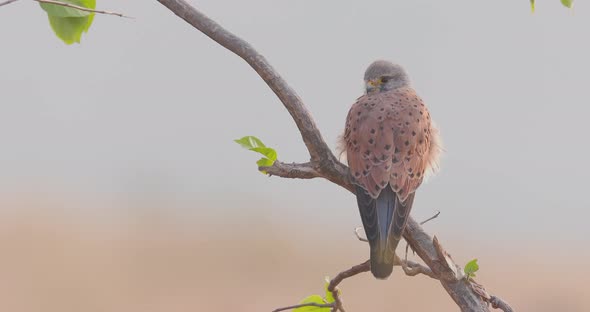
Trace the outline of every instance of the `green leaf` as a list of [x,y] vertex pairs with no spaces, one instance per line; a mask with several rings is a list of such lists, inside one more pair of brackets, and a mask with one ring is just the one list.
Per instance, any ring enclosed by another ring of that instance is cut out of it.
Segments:
[[[331,307],[321,307],[305,306],[307,307],[302,307],[294,309],[293,311],[296,312],[307,312],[311,311],[316,312],[327,312],[331,311]],[[328,302],[325,302],[323,298],[319,295],[312,295],[307,297],[299,303],[301,304],[310,303],[325,304]]]
[[52,28],[56,35],[63,41],[67,44],[80,43],[80,40],[83,33],[87,31],[92,21],[93,16],[85,17],[81,17],[75,18],[71,17],[65,18],[49,16],[49,21]]
[[[58,37],[67,44],[79,43],[83,33],[88,31],[93,21],[94,13],[81,11],[77,9],[65,7],[53,4],[40,3],[41,7],[47,12],[50,24],[53,30]],[[96,5],[96,0],[60,0],[63,2],[72,4],[92,9],[95,9]]]
[[[330,283],[330,281],[329,277],[326,277],[325,280],[325,284],[324,286],[326,295],[325,297],[325,301],[328,303],[332,303],[336,300],[335,299],[331,291],[328,290],[328,287]],[[341,291],[338,289],[337,291],[340,296],[341,292]]]
[[[272,166],[277,159],[277,153],[274,149],[265,146],[261,140],[253,136],[246,136],[239,139],[233,140],[237,143],[243,147],[249,150],[256,152],[264,156],[256,162],[259,167],[268,167]],[[266,174],[264,170],[260,171],[264,174]]]
[[479,270],[479,266],[477,263],[477,259],[473,259],[466,264],[464,268],[464,271],[468,279],[476,276],[475,273],[476,272]]
[[530,0],[531,10],[532,13],[536,12],[535,11],[535,0]]
[[[261,158],[256,162],[259,168],[260,167],[269,167],[273,165],[274,163],[274,161],[266,158]],[[266,175],[266,172],[262,172],[265,173]]]
[[267,158],[273,162],[277,159],[277,154],[275,150],[271,148],[267,147],[256,147],[256,148],[249,149],[255,152],[257,152],[263,155]]
[[573,6],[573,4],[574,0],[561,0],[562,5],[566,7],[571,9]]
[[261,140],[254,136],[246,136],[242,138],[235,140],[234,141],[239,144],[243,147],[250,150],[253,148],[260,147],[265,147]]

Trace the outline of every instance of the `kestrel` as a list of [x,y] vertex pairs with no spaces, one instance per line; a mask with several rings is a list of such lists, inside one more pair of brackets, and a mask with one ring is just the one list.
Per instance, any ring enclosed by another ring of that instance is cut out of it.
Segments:
[[371,64],[366,71],[364,77],[366,93],[353,104],[347,116],[344,135],[339,143],[346,155],[356,188],[357,201],[362,221],[370,246],[371,273],[377,278],[384,279],[390,275],[393,269],[395,250],[402,236],[413,203],[415,191],[421,184],[426,175],[438,168],[438,157],[441,149],[438,131],[432,121],[428,110],[422,100],[410,86],[408,75],[400,65],[380,60]]

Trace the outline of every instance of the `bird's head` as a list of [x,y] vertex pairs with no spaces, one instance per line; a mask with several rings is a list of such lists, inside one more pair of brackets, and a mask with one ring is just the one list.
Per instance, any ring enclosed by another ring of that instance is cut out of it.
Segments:
[[388,91],[407,86],[409,85],[409,78],[406,72],[400,65],[392,63],[388,61],[379,60],[372,63],[365,72],[364,79],[365,83],[366,93],[371,93]]

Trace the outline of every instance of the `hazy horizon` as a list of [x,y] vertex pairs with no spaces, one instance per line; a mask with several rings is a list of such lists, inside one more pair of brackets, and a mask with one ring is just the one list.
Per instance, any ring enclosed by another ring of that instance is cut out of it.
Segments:
[[[98,8],[125,13],[135,19],[98,16],[80,44],[67,46],[53,35],[45,13],[33,1],[19,1],[0,8],[0,143],[0,214],[7,220],[35,220],[31,225],[13,229],[10,221],[0,222],[3,243],[25,242],[31,246],[43,246],[43,241],[18,238],[47,224],[60,224],[66,233],[77,233],[77,228],[94,222],[102,236],[94,252],[103,251],[113,230],[122,247],[128,223],[153,218],[171,221],[163,228],[188,230],[188,244],[205,237],[212,241],[195,246],[195,253],[227,255],[217,244],[237,237],[258,248],[246,257],[252,261],[273,254],[272,239],[282,242],[275,252],[304,251],[307,245],[327,253],[317,260],[325,265],[319,271],[325,272],[332,247],[348,257],[338,261],[345,267],[367,256],[363,246],[353,247],[352,229],[361,224],[353,195],[325,180],[290,180],[264,176],[256,171],[257,156],[240,148],[233,139],[254,134],[276,149],[281,162],[304,162],[310,159],[295,125],[277,97],[245,62],[207,38],[155,1],[98,0]],[[408,1],[202,1],[189,1],[225,27],[252,43],[297,91],[313,115],[327,143],[334,149],[350,106],[361,93],[364,68],[375,59],[388,59],[404,66],[439,127],[445,147],[440,174],[421,186],[411,215],[420,221],[441,210],[440,217],[426,225],[461,262],[477,257],[494,272],[512,272],[507,259],[496,255],[504,251],[519,264],[534,259],[534,265],[517,273],[520,279],[538,271],[539,287],[548,287],[562,269],[555,265],[555,257],[585,262],[590,256],[589,200],[585,193],[590,169],[586,164],[590,150],[585,138],[590,131],[590,96],[584,91],[588,82],[590,43],[585,39],[590,28],[590,6],[580,0],[573,11],[562,8],[558,0],[538,2],[535,15],[530,13],[529,1],[456,2]],[[518,297],[522,290],[509,279],[482,274],[483,285],[493,284],[492,292],[536,309],[534,292]],[[279,288],[289,283],[276,275],[284,271],[295,276],[300,263],[294,260],[261,273],[261,279]],[[307,279],[274,298],[288,305],[301,293],[321,291],[308,288]],[[215,283],[215,270],[225,277],[244,272],[212,262],[194,264],[213,268],[205,283]],[[572,285],[572,298],[582,303],[584,287]],[[441,302],[448,299],[439,285],[429,282]],[[367,282],[367,292],[382,292],[382,283]],[[245,306],[246,311],[276,308],[273,304]],[[588,305],[573,303],[570,311],[583,311]],[[149,225],[139,232],[149,238]]]

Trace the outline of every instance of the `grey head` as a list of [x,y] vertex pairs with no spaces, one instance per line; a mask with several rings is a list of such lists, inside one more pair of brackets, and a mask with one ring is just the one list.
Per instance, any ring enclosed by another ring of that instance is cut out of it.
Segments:
[[409,86],[410,83],[409,78],[405,70],[400,65],[384,60],[377,60],[370,65],[365,72],[364,79],[365,83],[366,93],[383,92],[390,91],[399,88]]

